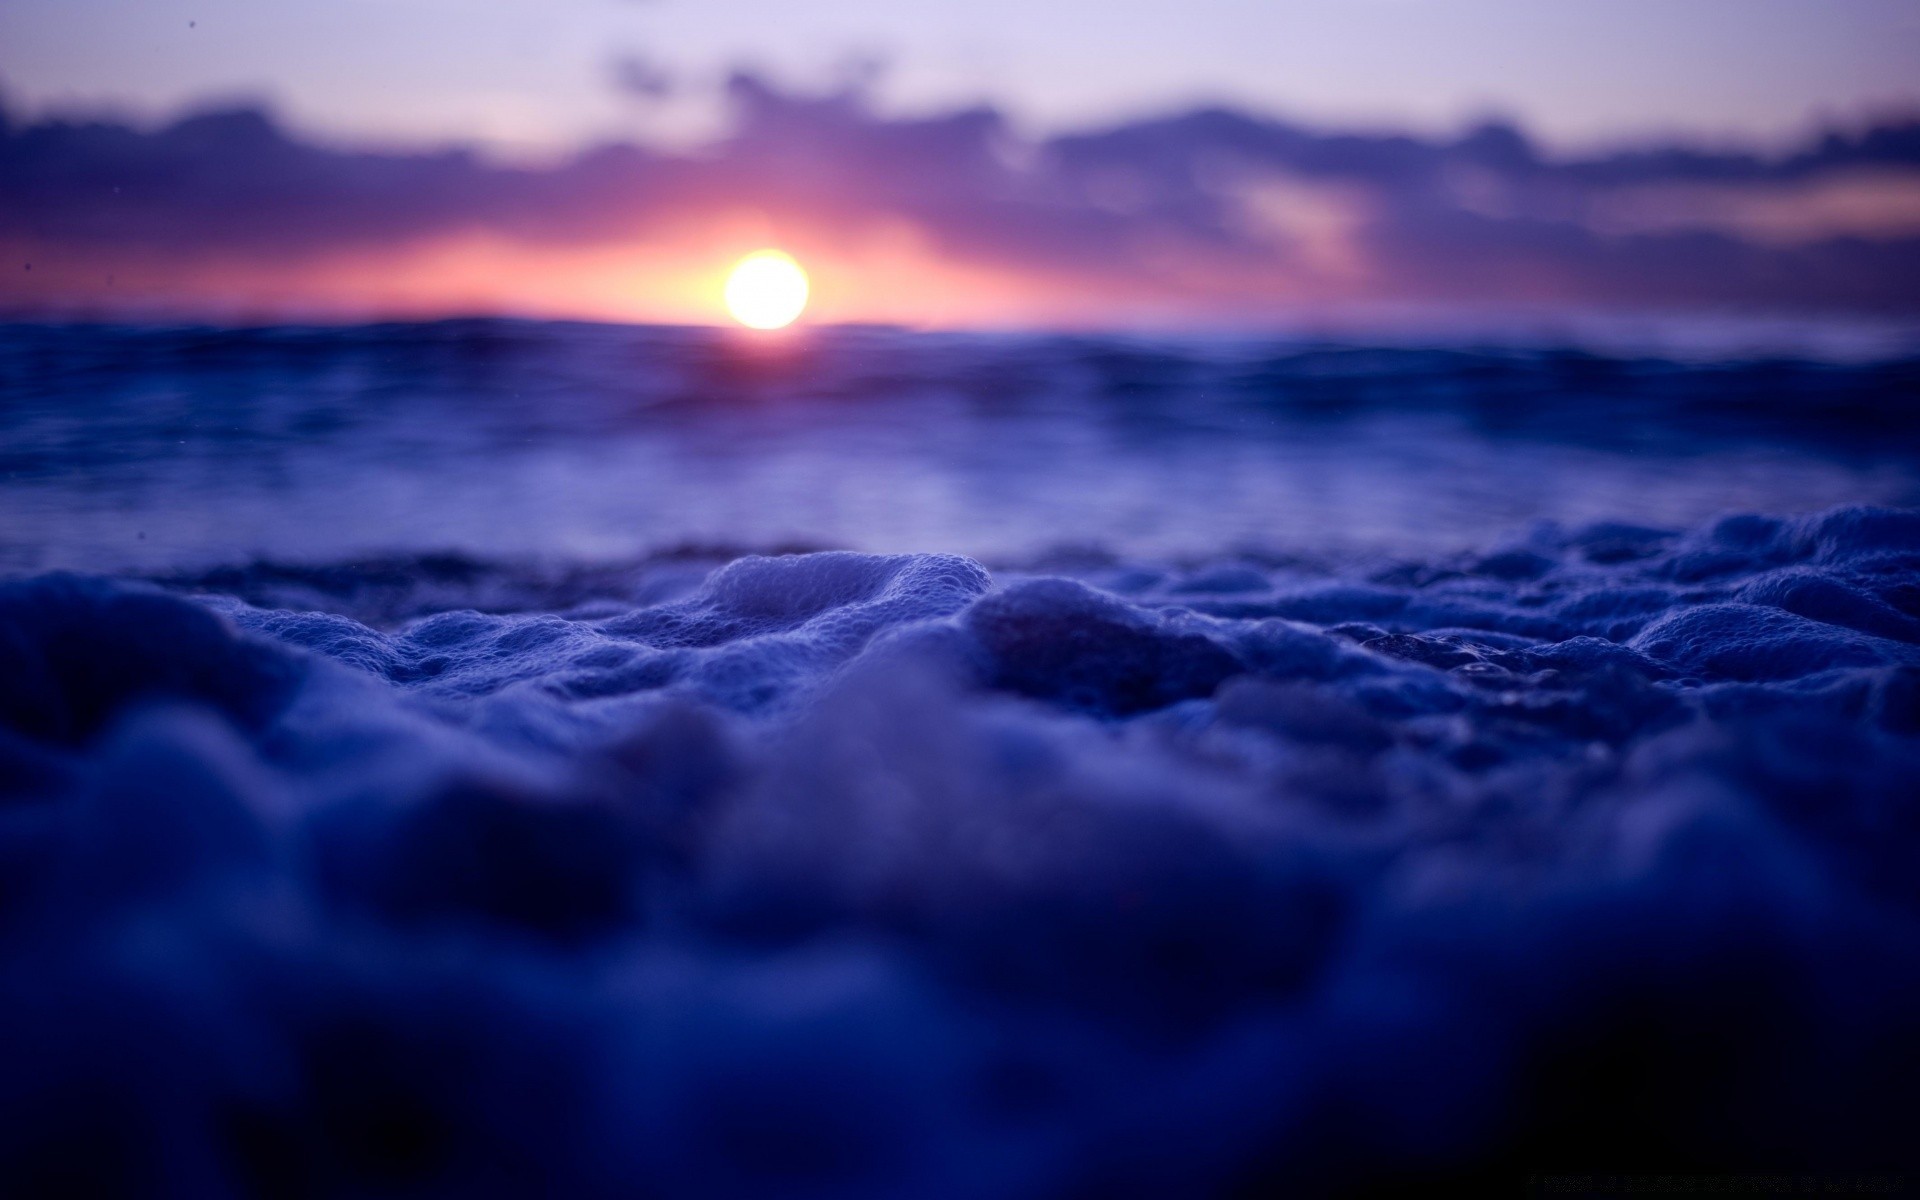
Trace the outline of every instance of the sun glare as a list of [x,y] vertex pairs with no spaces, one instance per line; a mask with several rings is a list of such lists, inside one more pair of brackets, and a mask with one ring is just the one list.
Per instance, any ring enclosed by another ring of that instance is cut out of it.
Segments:
[[733,270],[725,287],[725,301],[731,315],[742,324],[752,328],[767,330],[782,328],[792,323],[806,307],[809,291],[808,277],[798,263],[786,253],[769,249],[747,255]]

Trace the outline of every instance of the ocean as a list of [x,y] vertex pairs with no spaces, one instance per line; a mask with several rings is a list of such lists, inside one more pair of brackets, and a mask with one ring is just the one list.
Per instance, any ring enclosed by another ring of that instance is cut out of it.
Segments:
[[1798,512],[1855,503],[1919,503],[1920,356],[1846,360],[1630,356],[1568,347],[1388,346],[1216,338],[1209,341],[824,329],[773,339],[726,331],[463,320],[423,325],[238,329],[20,325],[1,329],[0,566],[115,571],[422,554],[605,563],[693,546],[958,553],[997,564],[1032,562],[1067,549],[1182,561],[1237,552],[1430,554],[1481,547],[1546,522],[1620,521],[1680,528],[1728,511]]
[[1751,1190],[1779,1173],[1857,1192],[1912,1178],[1920,1025],[1920,356],[1632,348],[1561,342],[933,333],[833,327],[762,339],[715,330],[457,320],[358,327],[0,325],[0,1190],[10,1195],[1337,1196],[1627,1189]]

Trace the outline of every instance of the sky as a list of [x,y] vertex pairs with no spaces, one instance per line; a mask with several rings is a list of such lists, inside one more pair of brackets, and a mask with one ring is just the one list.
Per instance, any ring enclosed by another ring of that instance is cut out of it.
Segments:
[[724,78],[740,67],[803,89],[878,69],[875,102],[883,112],[908,115],[991,101],[1030,134],[1052,133],[1212,102],[1327,124],[1390,125],[1434,132],[1496,113],[1518,118],[1545,143],[1578,149],[1680,134],[1709,139],[1782,140],[1821,118],[1847,120],[1912,105],[1920,89],[1920,5],[1903,0],[1054,0],[269,0],[9,0],[0,7],[0,81],[18,110],[111,108],[152,118],[213,97],[264,99],[306,133],[356,141],[468,140],[520,155],[554,153],[605,138],[700,139],[718,128]]
[[0,28],[0,313],[199,315],[227,319],[515,314],[690,322],[721,319],[725,270],[743,254],[771,245],[793,252],[815,278],[808,318],[952,326],[1252,326],[1338,312],[1583,310],[1920,319],[1920,4],[1902,0],[1344,0],[1340,3],[1183,4],[702,0],[5,0]]

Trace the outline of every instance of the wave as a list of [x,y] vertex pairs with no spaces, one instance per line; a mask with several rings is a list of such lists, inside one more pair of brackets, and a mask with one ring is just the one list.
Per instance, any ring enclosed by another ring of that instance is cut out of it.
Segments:
[[263,559],[306,569],[365,559],[540,560],[550,569],[623,563],[687,546],[959,553],[998,566],[1034,563],[1076,545],[1157,562],[1237,553],[1423,556],[1482,548],[1493,532],[1544,520],[1688,527],[1728,511],[1814,511],[1846,504],[1920,504],[1920,362],[1909,353],[1860,358],[1650,354],[1562,345],[1367,345],[1266,338],[1165,339],[920,333],[867,327],[810,329],[773,344],[713,330],[476,321],[339,328],[221,329],[0,325],[0,569],[164,573]]

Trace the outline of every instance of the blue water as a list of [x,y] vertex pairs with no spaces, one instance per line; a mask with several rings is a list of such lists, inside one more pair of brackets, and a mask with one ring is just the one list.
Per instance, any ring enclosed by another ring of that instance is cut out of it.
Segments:
[[960,553],[996,563],[1032,560],[1068,546],[1159,558],[1253,551],[1428,553],[1478,547],[1541,522],[1612,520],[1681,527],[1727,511],[1807,512],[1845,503],[1920,503],[1920,358],[1848,362],[1628,358],[1572,349],[1383,348],[1247,341],[1202,343],[824,330],[773,343],[715,331],[469,322],[355,329],[181,330],[16,327],[1,331],[0,567],[119,569],[425,553],[606,562],[688,545]]
[[1513,1194],[1536,1174],[1788,1172],[1855,1188],[1914,1169],[1920,1030],[1920,444],[1914,361],[1628,357],[1588,350],[940,336],[844,329],[770,345],[713,332],[463,323],[418,327],[238,331],[15,327],[0,332],[0,1195],[1041,1196]]

